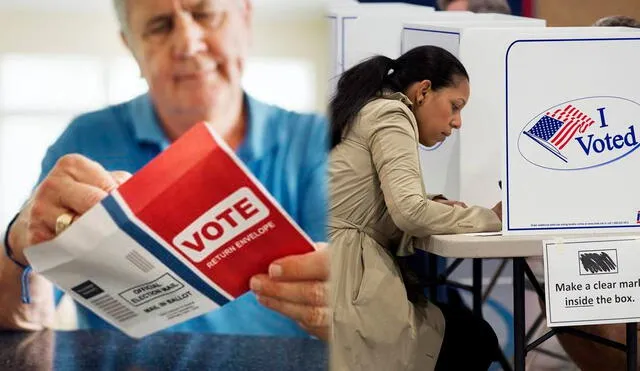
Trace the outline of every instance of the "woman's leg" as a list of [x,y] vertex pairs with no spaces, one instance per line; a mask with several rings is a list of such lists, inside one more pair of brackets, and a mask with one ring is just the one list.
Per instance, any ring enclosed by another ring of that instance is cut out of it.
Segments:
[[485,320],[475,317],[471,311],[466,308],[444,304],[437,304],[445,317],[445,332],[443,342],[436,366],[435,371],[486,371],[497,358],[499,347],[498,339],[493,329]]

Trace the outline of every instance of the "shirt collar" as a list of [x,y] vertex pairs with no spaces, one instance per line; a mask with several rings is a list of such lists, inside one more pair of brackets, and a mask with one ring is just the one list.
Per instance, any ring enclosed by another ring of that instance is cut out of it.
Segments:
[[[256,160],[264,156],[277,142],[277,133],[270,133],[269,127],[270,123],[270,117],[274,107],[261,102],[245,93],[244,98],[245,113],[247,118],[247,133],[243,141],[237,150],[237,154],[244,160]],[[147,93],[136,98],[132,101],[131,108],[133,120],[133,128],[135,139],[141,143],[149,143],[157,145],[163,150],[170,145],[170,141],[164,132],[161,126],[149,94]]]
[[412,101],[404,94],[400,92],[396,92],[389,89],[385,89],[380,93],[381,97],[387,99],[398,100],[402,102],[406,105],[411,109],[412,109],[413,105]]
[[149,143],[157,145],[163,150],[169,146],[170,141],[166,134],[164,133],[150,97],[148,93],[135,98],[132,102],[131,109],[133,129],[135,138],[139,143]]

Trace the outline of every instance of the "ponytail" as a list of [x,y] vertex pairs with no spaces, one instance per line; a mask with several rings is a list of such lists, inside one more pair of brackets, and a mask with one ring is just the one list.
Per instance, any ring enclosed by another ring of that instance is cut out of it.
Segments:
[[330,104],[329,111],[331,123],[331,149],[341,142],[343,134],[347,132],[359,111],[373,98],[376,96],[381,89],[385,78],[393,66],[395,61],[385,56],[375,56],[355,66],[343,73],[339,80],[337,87],[337,91]]

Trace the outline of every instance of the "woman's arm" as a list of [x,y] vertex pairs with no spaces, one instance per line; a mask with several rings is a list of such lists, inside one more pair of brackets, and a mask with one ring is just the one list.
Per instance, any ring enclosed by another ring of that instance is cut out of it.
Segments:
[[389,213],[395,224],[402,230],[416,237],[422,237],[434,234],[461,233],[488,231],[498,231],[501,227],[501,223],[496,213],[486,208],[476,206],[465,208],[457,205],[451,206],[429,200],[423,189],[420,168],[416,135],[407,112],[400,107],[382,112],[370,126],[369,145]]

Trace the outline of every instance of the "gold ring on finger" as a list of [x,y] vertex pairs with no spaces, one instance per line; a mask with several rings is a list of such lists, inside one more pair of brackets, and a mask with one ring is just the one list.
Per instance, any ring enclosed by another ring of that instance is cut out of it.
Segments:
[[58,235],[68,228],[72,223],[73,221],[74,216],[71,214],[67,213],[63,213],[57,217],[55,224],[55,234]]

